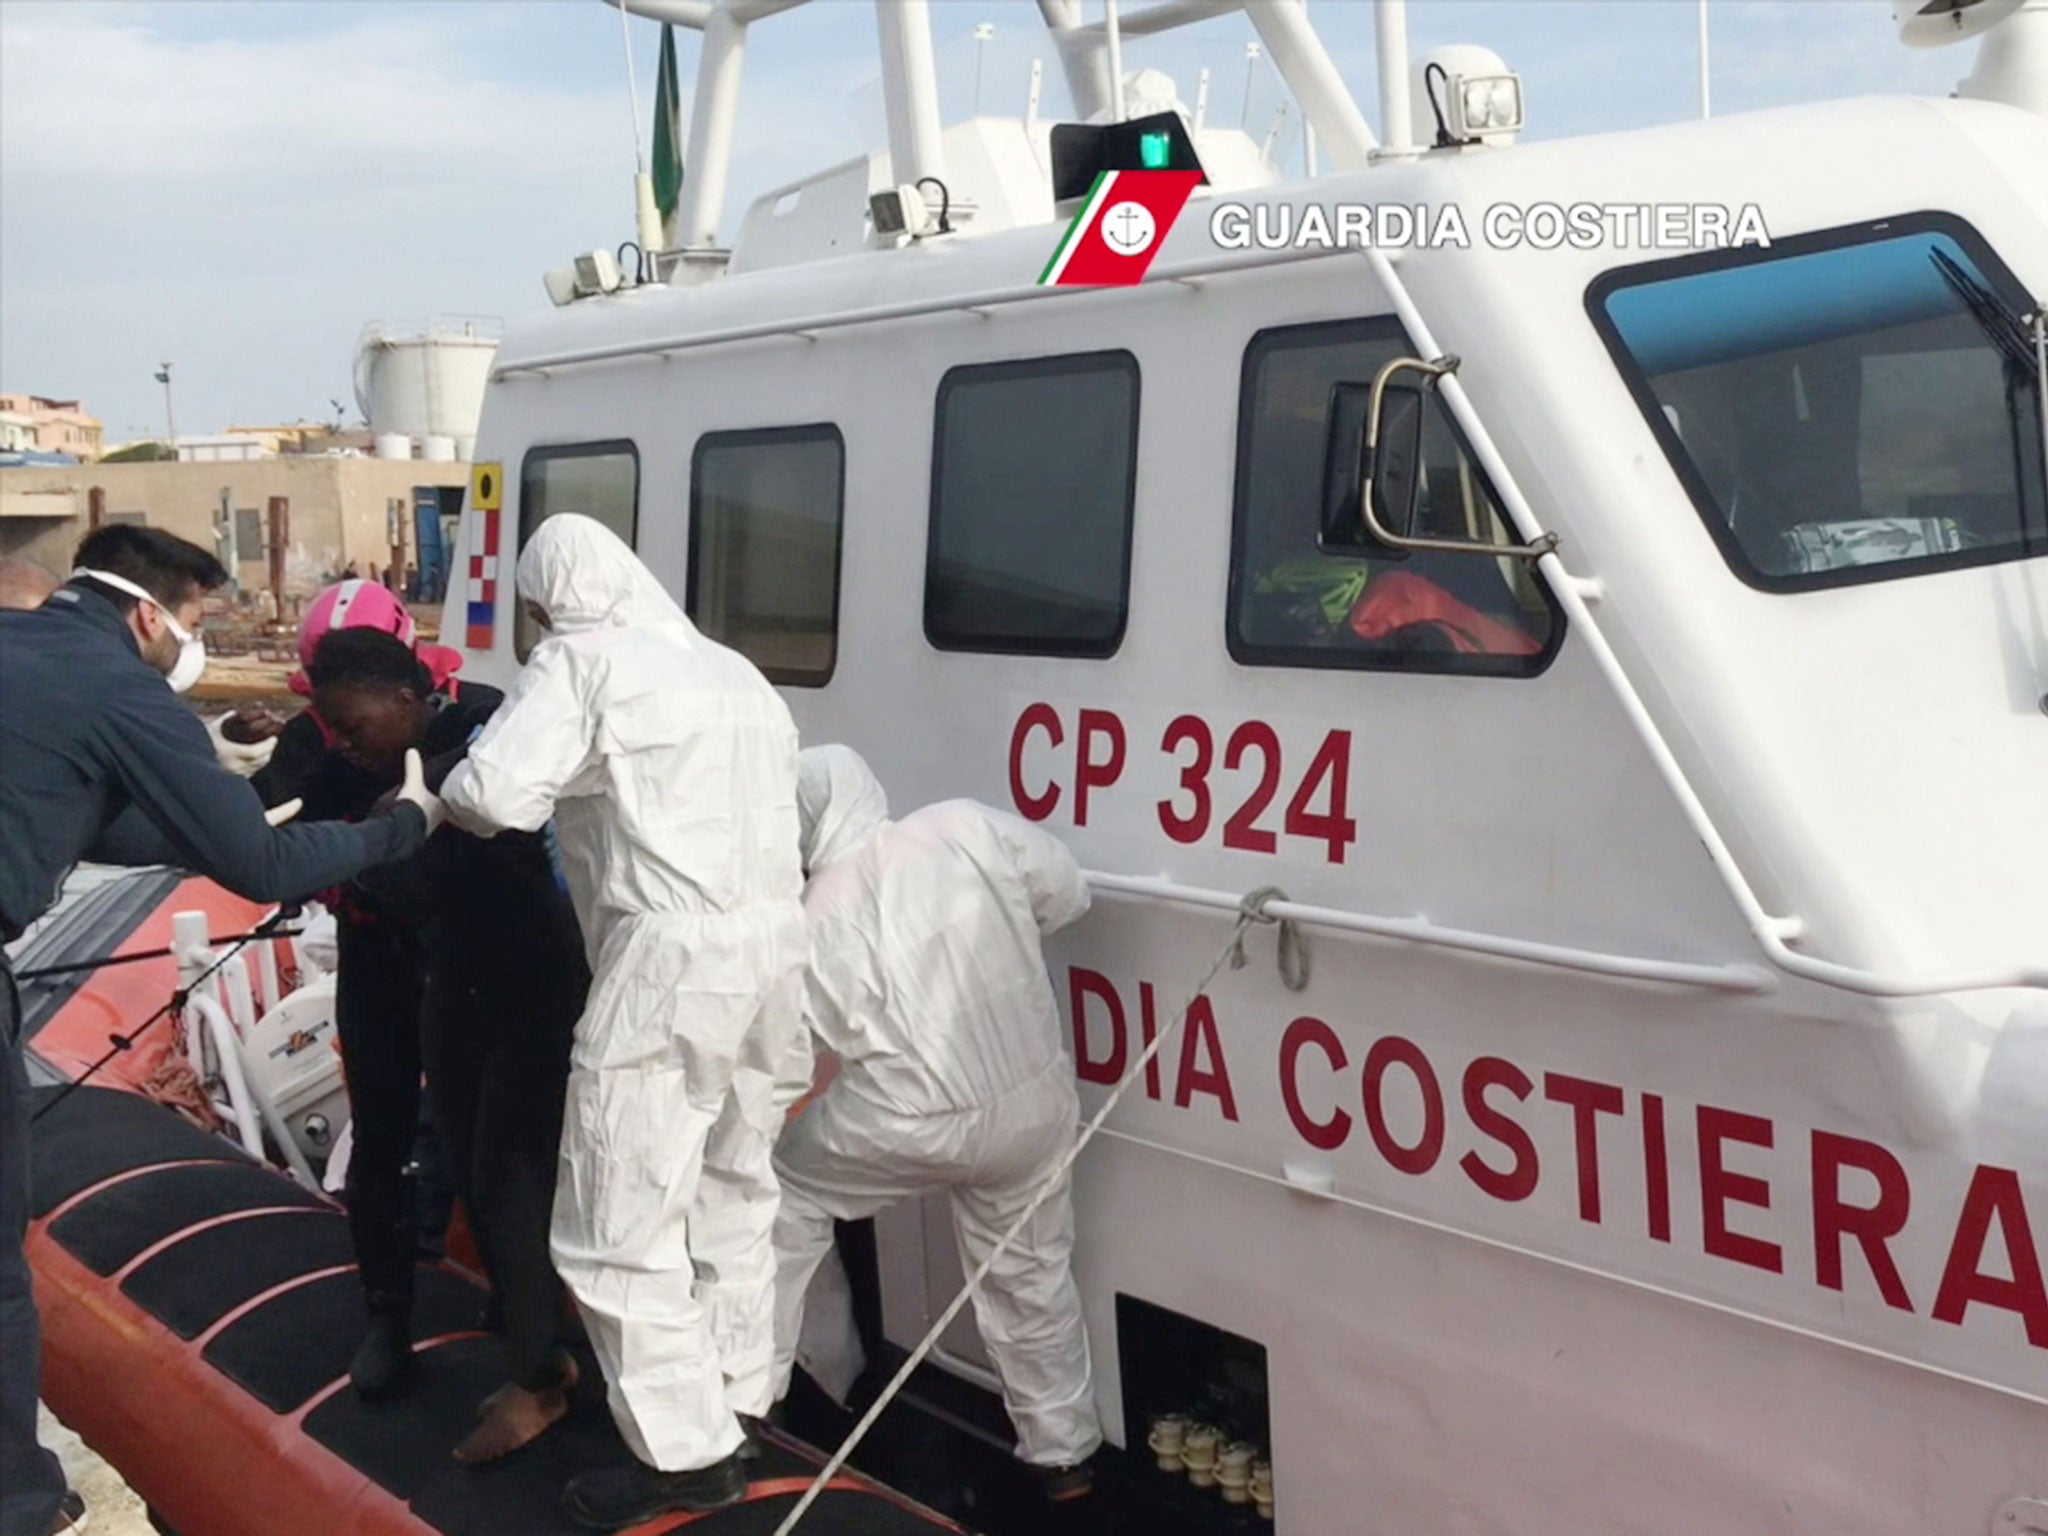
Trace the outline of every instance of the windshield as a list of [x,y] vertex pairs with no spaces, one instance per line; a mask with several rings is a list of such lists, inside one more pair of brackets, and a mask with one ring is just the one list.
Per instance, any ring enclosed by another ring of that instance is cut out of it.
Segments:
[[1872,580],[2048,553],[2048,510],[2038,367],[2025,316],[2034,306],[1973,230],[1946,216],[1924,215],[1753,248],[1610,273],[1593,286],[1588,307],[1667,454],[1737,574],[1758,587],[1783,591]]

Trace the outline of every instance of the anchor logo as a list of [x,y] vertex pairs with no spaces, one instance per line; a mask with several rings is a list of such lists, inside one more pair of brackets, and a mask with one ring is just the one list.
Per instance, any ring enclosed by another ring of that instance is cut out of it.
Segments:
[[1102,220],[1102,233],[1105,243],[1120,256],[1136,256],[1148,249],[1156,238],[1157,226],[1151,213],[1143,204],[1126,200],[1109,209]]

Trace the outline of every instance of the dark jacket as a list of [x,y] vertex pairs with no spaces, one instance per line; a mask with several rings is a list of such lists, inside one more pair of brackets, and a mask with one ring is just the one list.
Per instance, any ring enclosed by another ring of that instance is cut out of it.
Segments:
[[[424,819],[411,805],[363,822],[267,826],[259,797],[247,781],[220,767],[204,726],[141,655],[120,610],[91,586],[74,581],[34,612],[0,612],[0,937],[10,941],[51,906],[66,871],[83,856],[127,863],[175,861],[255,901],[281,901],[338,883],[366,866],[406,857],[422,842]],[[120,818],[114,838],[102,836]]]
[[[506,832],[484,839],[445,824],[413,858],[365,871],[347,885],[341,906],[345,916],[395,924],[415,931],[430,969],[442,984],[476,988],[516,1009],[569,990],[579,997],[587,977],[584,951],[572,904],[554,871],[545,833]],[[327,748],[317,723],[306,710],[289,722],[271,759],[272,781],[257,780],[266,800],[302,797],[309,817],[361,817],[391,784]],[[430,788],[436,789],[504,699],[499,689],[467,681],[437,698],[420,747]]]

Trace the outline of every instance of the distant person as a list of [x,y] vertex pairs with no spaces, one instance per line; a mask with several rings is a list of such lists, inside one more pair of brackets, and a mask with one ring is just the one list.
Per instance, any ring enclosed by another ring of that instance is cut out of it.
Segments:
[[360,572],[357,562],[352,559],[347,561],[341,573],[341,579],[346,580],[360,579]]
[[[427,1214],[432,1183],[440,1172],[430,1143],[423,1146],[420,1030],[427,959],[414,925],[391,921],[359,887],[343,887],[331,901],[337,925],[336,1027],[351,1106],[352,1126],[346,1193],[351,1233],[367,1310],[365,1334],[349,1368],[354,1389],[369,1402],[388,1400],[407,1389],[413,1377],[412,1328],[415,1263],[423,1239],[446,1225]],[[307,820],[356,819],[365,815],[389,786],[385,774],[352,760],[316,702],[284,724],[269,762],[253,779],[266,805],[302,799]],[[437,710],[469,702],[456,677],[462,654],[440,646],[418,646],[412,617],[381,588],[358,578],[327,587],[313,599],[302,618],[298,639],[299,669],[287,682],[294,693],[312,696],[311,666],[327,635],[360,629],[381,632],[415,655],[427,673],[426,696]],[[409,1184],[406,1169],[418,1162],[420,1185]]]
[[1089,890],[1072,854],[1056,839],[1015,817],[966,800],[945,801],[891,822],[884,792],[863,760],[847,746],[821,746],[800,756],[799,801],[811,958],[806,981],[806,1018],[819,1047],[836,1055],[841,1069],[819,1099],[787,1126],[775,1158],[783,1198],[777,1220],[776,1395],[787,1391],[809,1280],[832,1244],[834,1220],[864,1220],[905,1199],[945,1191],[963,1266],[973,1271],[1056,1172],[1059,1184],[973,1294],[974,1311],[1025,1460],[1055,1501],[1080,1497],[1092,1489],[1090,1459],[1102,1443],[1080,1297],[1070,1270],[1074,1232],[1069,1173],[1056,1171],[1073,1146],[1079,1109],[1074,1074],[1040,940],[1088,911]]
[[[220,768],[206,729],[177,695],[198,679],[206,659],[200,630],[206,593],[226,583],[227,573],[209,552],[158,529],[115,524],[94,531],[78,546],[75,576],[35,612],[0,612],[0,941],[9,944],[53,905],[63,874],[83,856],[116,863],[177,863],[256,901],[281,901],[347,880],[359,870],[414,853],[440,816],[439,802],[425,789],[418,755],[408,757],[398,805],[357,825],[281,826],[292,806],[267,816],[250,782]],[[30,1199],[29,1093],[16,988],[0,954],[0,1387],[0,1536],[45,1536],[82,1527],[86,1512],[55,1457],[36,1441],[41,1335],[23,1246]]]
[[[389,1054],[423,1061],[438,1135],[493,1283],[508,1354],[508,1380],[481,1404],[479,1425],[454,1451],[461,1462],[493,1461],[531,1442],[565,1414],[578,1371],[567,1347],[574,1325],[549,1254],[549,1230],[572,1035],[588,989],[589,974],[575,912],[542,833],[507,833],[487,840],[448,826],[410,860],[365,873],[351,887],[383,924],[411,932],[426,963],[420,1010],[414,1018],[379,1021],[388,1047],[399,1032],[419,1035]],[[471,683],[457,695],[437,690],[432,675],[410,645],[374,627],[331,630],[319,643],[310,670],[315,707],[345,760],[395,788],[407,750],[426,756],[428,786],[437,786],[503,701],[499,691]],[[365,1044],[359,1033],[343,1050],[360,1055]],[[370,1075],[360,1062],[351,1080]]]
[[27,558],[0,558],[0,610],[32,611],[40,607],[57,588],[59,584],[55,576],[39,563]]
[[443,786],[460,826],[479,832],[540,829],[552,816],[594,974],[589,1003],[576,1028],[552,1232],[553,1259],[580,1304],[632,1462],[572,1478],[563,1502],[580,1524],[609,1531],[673,1511],[716,1509],[746,1496],[741,1416],[767,1413],[773,1348],[776,1086],[801,1038],[800,989],[805,954],[796,820],[796,730],[783,700],[746,658],[704,637],[620,538],[589,517],[559,513],[542,523],[518,559],[517,587],[525,612],[546,631],[502,708]]

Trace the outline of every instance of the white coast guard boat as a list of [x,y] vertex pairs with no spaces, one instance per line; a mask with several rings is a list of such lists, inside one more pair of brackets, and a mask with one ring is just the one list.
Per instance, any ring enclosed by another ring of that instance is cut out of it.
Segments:
[[[1058,831],[1099,875],[1097,908],[1054,955],[1089,1107],[1174,1024],[1249,892],[1309,943],[1276,966],[1269,937],[1205,991],[1079,1165],[1079,1262],[1106,1424],[1144,1467],[1204,1417],[1268,1455],[1278,1531],[2001,1536],[2048,1532],[2048,341],[2048,7],[2039,0],[1901,0],[1908,41],[1983,36],[1960,99],[1863,98],[1562,142],[1519,145],[1520,83],[1484,49],[1408,60],[1401,4],[1378,0],[1382,111],[1375,135],[1295,0],[1170,0],[1085,21],[1075,0],[1040,0],[1085,127],[987,117],[940,126],[924,0],[878,4],[890,146],[756,199],[727,241],[720,219],[745,37],[788,0],[624,0],[704,34],[682,207],[637,286],[595,254],[553,282],[559,305],[507,333],[490,386],[446,635],[469,634],[471,675],[509,680],[524,648],[510,569],[520,541],[554,511],[595,514],[630,538],[698,620],[782,683],[808,740],[854,743],[904,806],[967,793]],[[1282,184],[1253,141],[1124,78],[1121,50],[1146,34],[1242,8],[1334,170]],[[1097,176],[1166,168],[1207,178],[1129,286],[1040,284],[1070,219],[1144,199]],[[959,1283],[942,1219],[909,1210],[879,1229],[884,1330],[907,1348]],[[969,1326],[943,1341],[945,1369],[986,1380]],[[1170,1506],[1180,1529],[1241,1516],[1208,1496]]]

